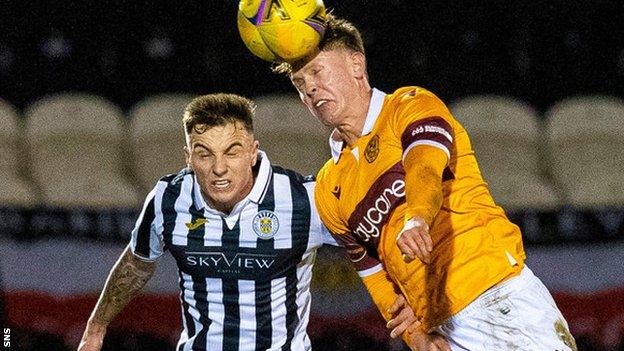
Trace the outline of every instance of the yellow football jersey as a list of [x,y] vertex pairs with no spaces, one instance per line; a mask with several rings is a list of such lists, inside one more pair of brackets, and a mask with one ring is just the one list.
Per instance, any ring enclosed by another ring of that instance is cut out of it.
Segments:
[[[388,96],[375,88],[362,135],[352,147],[345,146],[335,131],[330,139],[332,157],[319,172],[315,192],[317,208],[324,223],[340,243],[347,248],[350,258],[385,318],[389,318],[386,310],[396,297],[380,287],[371,277],[382,277],[403,293],[427,330],[455,314],[490,287],[519,273],[524,264],[525,256],[519,228],[508,220],[503,210],[495,204],[481,175],[466,131],[437,97],[427,90],[417,87],[403,87]],[[424,264],[417,259],[408,264],[403,261],[396,239],[407,219],[414,215],[407,206],[406,194],[408,186],[427,190],[427,183],[406,184],[403,160],[413,148],[428,147],[442,157],[441,149],[448,161],[440,180],[443,196],[441,208],[435,209],[427,220],[434,245],[430,264]]]

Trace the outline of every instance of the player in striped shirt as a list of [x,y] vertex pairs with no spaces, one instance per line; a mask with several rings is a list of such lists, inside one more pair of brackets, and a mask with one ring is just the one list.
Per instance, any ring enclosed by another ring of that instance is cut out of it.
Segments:
[[508,220],[503,210],[495,204],[481,175],[466,131],[434,94],[420,87],[403,87],[388,95],[369,85],[363,44],[359,31],[351,23],[329,15],[325,33],[318,50],[302,60],[277,66],[276,71],[288,74],[308,109],[324,124],[335,128],[330,138],[332,157],[319,172],[315,191],[317,206],[322,220],[338,241],[347,247],[352,261],[381,312],[389,319],[387,308],[394,300],[398,291],[402,292],[422,323],[422,331],[404,339],[415,350],[575,350],[576,346],[565,321],[547,290],[525,265],[525,255],[519,228]]
[[[186,137],[185,153],[188,167],[179,173],[162,178],[148,195],[132,235],[131,243],[113,269],[85,330],[79,351],[100,350],[108,324],[142,288],[152,275],[158,259],[166,249],[174,256],[179,269],[180,297],[184,328],[175,350],[310,350],[310,341],[306,332],[311,302],[310,284],[316,251],[323,243],[336,244],[320,221],[314,205],[313,179],[303,177],[295,172],[271,165],[266,155],[258,149],[258,141],[254,140],[252,127],[253,103],[240,96],[228,94],[213,94],[197,98],[187,106],[183,120]],[[416,321],[411,309],[397,306],[395,333],[401,333]]]

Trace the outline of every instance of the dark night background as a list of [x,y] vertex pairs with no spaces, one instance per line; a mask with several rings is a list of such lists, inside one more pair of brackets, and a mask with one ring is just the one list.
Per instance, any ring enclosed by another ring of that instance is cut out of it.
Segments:
[[[535,108],[540,120],[554,103],[571,96],[601,94],[624,98],[624,0],[513,1],[475,0],[418,1],[406,0],[325,0],[326,8],[356,24],[364,36],[371,85],[387,92],[408,84],[428,88],[448,103],[479,94],[494,94],[516,98]],[[23,113],[29,105],[47,95],[63,92],[85,92],[105,97],[128,113],[135,104],[158,93],[191,93],[229,92],[255,97],[275,93],[295,93],[287,78],[271,73],[270,64],[252,56],[240,39],[236,25],[237,0],[149,0],[0,0],[0,97]],[[5,218],[33,218],[42,208],[6,208],[0,203],[0,252],[20,252],[12,256],[0,253],[0,267],[6,272],[0,278],[6,298],[0,295],[0,327],[12,326],[13,350],[66,350],[76,346],[98,292],[113,259],[127,242],[127,231],[119,230],[108,237],[85,238],[59,224],[58,231],[42,234]],[[521,225],[534,262],[577,262],[596,276],[594,287],[573,275],[559,279],[568,283],[555,291],[555,299],[564,306],[581,350],[624,350],[623,295],[620,262],[602,263],[602,267],[612,265],[610,275],[591,272],[594,262],[576,257],[594,258],[595,250],[612,259],[624,242],[624,203],[603,212],[581,213],[567,233],[558,232],[557,219],[568,215],[566,204],[548,213],[527,212],[510,213],[510,218]],[[180,326],[177,288],[155,291],[108,333],[106,350],[168,350],[176,343]],[[363,314],[332,319],[321,313],[313,314],[309,330],[316,350],[403,350],[402,344],[389,342],[378,313],[369,307]],[[25,253],[39,252],[43,257],[51,246],[83,249],[90,244],[90,250],[110,258],[111,262],[102,263],[95,279],[86,267],[82,272],[93,284],[59,288],[52,277],[31,285],[32,275],[22,273],[21,267],[53,267],[65,256],[50,254],[50,261],[8,261]],[[601,222],[620,223],[611,236],[594,232]],[[345,278],[328,277],[335,282],[320,287],[330,292]],[[113,215],[126,219],[136,217],[136,208]],[[86,213],[95,222],[103,212],[94,211]],[[599,284],[613,276],[615,288]],[[65,209],[52,209],[53,216],[65,216]],[[336,269],[329,258],[323,269]],[[145,322],[141,311],[153,311]],[[332,301],[329,294],[314,299]],[[550,268],[556,278],[561,267]],[[380,324],[369,331],[369,322]],[[356,279],[351,292],[359,290]],[[624,116],[612,116],[624,122]]]
[[[359,26],[365,38],[371,79],[374,85],[388,91],[403,85],[418,85],[430,89],[447,101],[471,94],[494,93],[518,97],[541,109],[566,96],[590,92],[624,96],[624,4],[617,0],[571,1],[394,1],[326,1],[326,6]],[[0,9],[0,95],[20,108],[44,94],[61,91],[85,91],[99,93],[126,108],[154,92],[202,92],[229,91],[252,96],[267,92],[292,91],[287,81],[272,74],[268,64],[250,55],[239,38],[235,18],[237,7],[234,1],[53,1],[26,1],[4,0]]]

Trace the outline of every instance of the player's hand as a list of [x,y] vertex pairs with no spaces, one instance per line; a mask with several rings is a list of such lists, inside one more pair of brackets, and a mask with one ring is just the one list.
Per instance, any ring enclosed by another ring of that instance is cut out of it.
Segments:
[[88,324],[83,335],[78,347],[78,351],[98,351],[102,350],[104,337],[106,332],[106,328],[99,326]]
[[429,227],[425,221],[419,217],[414,217],[407,222],[397,237],[397,245],[402,253],[403,259],[407,264],[416,258],[420,259],[423,263],[430,263],[433,246],[432,240],[429,231]]
[[392,305],[387,311],[392,315],[392,319],[387,323],[386,327],[391,330],[390,336],[393,338],[400,336],[406,331],[411,334],[420,326],[420,322],[417,319],[411,307],[408,305],[404,296],[399,294]]
[[419,330],[417,330],[412,336],[408,345],[412,351],[451,351],[450,346],[444,337],[440,335],[435,333],[427,334]]

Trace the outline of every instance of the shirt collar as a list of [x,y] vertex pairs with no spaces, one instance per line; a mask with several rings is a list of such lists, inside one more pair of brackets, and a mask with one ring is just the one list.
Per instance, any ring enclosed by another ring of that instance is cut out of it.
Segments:
[[[272,174],[272,170],[270,162],[265,152],[258,150],[258,162],[260,162],[257,175],[253,186],[249,194],[245,198],[235,205],[235,208],[241,207],[238,205],[245,204],[248,200],[257,204],[261,202],[268,188]],[[193,177],[194,181],[193,188],[193,195],[195,206],[198,210],[202,210],[206,208],[211,209],[207,204],[201,193],[196,174],[194,172]]]
[[256,177],[254,185],[250,193],[247,197],[253,202],[257,204],[261,202],[268,188],[272,174],[272,170],[270,162],[265,152],[258,150],[258,156],[260,164],[257,176]]
[[[362,136],[368,135],[372,130],[383,106],[386,94],[383,91],[373,88],[372,95],[362,132]],[[337,163],[340,157],[344,142],[340,136],[338,130],[334,129],[330,136],[329,141],[332,157],[335,163]]]

